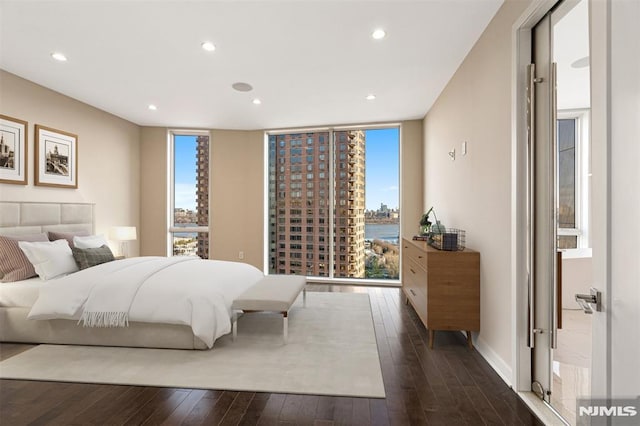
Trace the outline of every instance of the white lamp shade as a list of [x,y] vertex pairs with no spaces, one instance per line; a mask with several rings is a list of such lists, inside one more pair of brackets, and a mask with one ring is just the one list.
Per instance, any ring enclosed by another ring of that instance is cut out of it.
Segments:
[[129,241],[137,239],[136,227],[123,226],[117,226],[110,229],[110,239],[116,241]]

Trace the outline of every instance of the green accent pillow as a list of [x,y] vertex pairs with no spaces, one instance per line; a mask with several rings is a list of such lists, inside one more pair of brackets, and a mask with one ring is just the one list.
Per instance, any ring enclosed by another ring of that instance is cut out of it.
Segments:
[[95,248],[79,249],[81,248],[72,248],[73,256],[80,270],[115,260],[113,254],[107,245],[102,245],[101,247]]

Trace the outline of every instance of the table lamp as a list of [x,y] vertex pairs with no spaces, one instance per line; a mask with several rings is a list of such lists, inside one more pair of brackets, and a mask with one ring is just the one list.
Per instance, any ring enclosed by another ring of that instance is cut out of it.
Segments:
[[128,255],[128,247],[129,241],[133,241],[137,239],[136,227],[130,226],[115,226],[110,229],[110,239],[116,241],[120,242],[120,254],[125,257],[129,256]]

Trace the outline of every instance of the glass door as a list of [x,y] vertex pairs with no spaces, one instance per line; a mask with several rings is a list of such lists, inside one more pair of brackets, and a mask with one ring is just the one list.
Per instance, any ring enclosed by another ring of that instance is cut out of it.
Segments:
[[557,108],[556,133],[557,165],[556,170],[557,199],[556,204],[557,218],[558,282],[558,318],[557,343],[551,354],[551,390],[550,403],[570,424],[577,424],[576,399],[591,396],[592,330],[593,307],[588,305],[586,313],[576,299],[576,295],[590,295],[592,287],[596,287],[594,279],[590,228],[592,223],[589,208],[591,198],[590,177],[590,108],[589,12],[587,0],[582,0],[561,5],[551,16],[552,34],[552,59],[557,64],[556,87]]
[[591,397],[592,351],[592,318],[597,310],[596,303],[592,303],[592,288],[596,287],[594,280],[591,244],[590,134],[589,10],[587,0],[561,2],[538,23],[533,32],[533,64],[529,68],[530,102],[532,138],[530,155],[531,251],[530,268],[532,272],[531,289],[532,311],[530,345],[533,349],[532,366],[532,390],[570,424],[577,424],[577,400]]

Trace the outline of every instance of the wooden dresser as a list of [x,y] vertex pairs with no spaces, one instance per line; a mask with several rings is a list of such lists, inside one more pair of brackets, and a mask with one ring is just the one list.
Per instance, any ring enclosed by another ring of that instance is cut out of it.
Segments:
[[471,331],[480,331],[480,253],[469,249],[462,251],[441,251],[428,246],[426,242],[403,239],[403,273],[402,280],[404,293],[429,332],[429,347],[432,348],[436,330],[466,330],[468,346],[472,349]]

